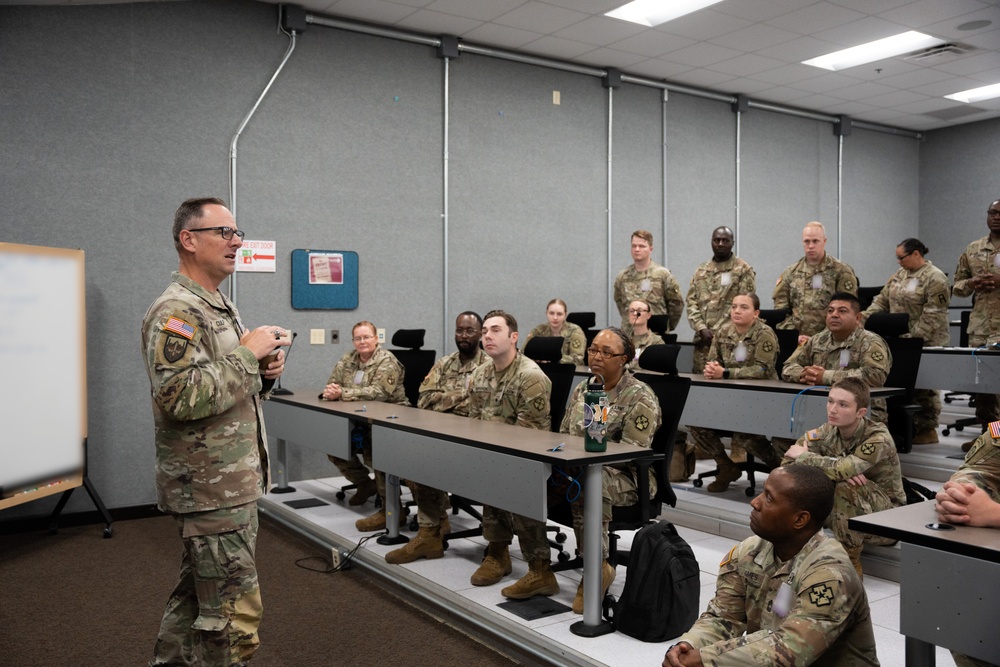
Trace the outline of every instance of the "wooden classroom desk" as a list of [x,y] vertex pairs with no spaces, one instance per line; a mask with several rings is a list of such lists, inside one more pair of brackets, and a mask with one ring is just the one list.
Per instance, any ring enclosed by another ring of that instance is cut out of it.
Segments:
[[[585,467],[584,563],[602,562],[602,465],[628,461],[649,454],[649,449],[610,442],[605,453],[585,452],[583,438],[386,403],[326,401],[318,398],[320,389],[295,389],[293,395],[274,396],[265,402],[265,417],[268,434],[278,440],[275,465],[278,488],[287,487],[286,442],[292,442],[345,458],[350,455],[350,420],[367,422],[372,428],[373,467],[387,473],[387,507],[397,507],[399,495],[398,478],[406,478],[542,521],[547,517],[547,483],[553,465]],[[583,622],[572,625],[574,633],[593,637],[611,630],[601,619],[600,568],[584,568],[585,606]],[[390,540],[398,536],[398,513],[388,512],[386,522]]]
[[1000,393],[1000,350],[992,349],[988,350],[969,348],[947,347],[925,347],[922,351],[920,365],[916,384],[916,388],[974,393]]
[[991,663],[1000,662],[1000,634],[996,629],[997,602],[1000,598],[1000,530],[939,524],[931,500],[849,519],[850,529],[896,539],[901,542],[900,575],[900,632],[905,635],[906,667],[933,667],[935,663],[935,646],[942,646]]

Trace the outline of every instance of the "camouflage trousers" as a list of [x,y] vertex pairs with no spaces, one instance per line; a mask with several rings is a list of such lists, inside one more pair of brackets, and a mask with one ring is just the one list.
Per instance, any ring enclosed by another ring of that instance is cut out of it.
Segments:
[[712,343],[702,343],[701,337],[696,335],[694,339],[692,373],[699,374],[703,373],[706,364],[708,359],[708,354]]
[[894,506],[886,493],[876,484],[870,481],[861,486],[853,486],[844,481],[836,482],[833,508],[826,524],[832,531],[848,553],[860,553],[864,543],[879,544],[892,544],[893,540],[855,531],[848,528],[848,522],[850,518],[890,509]]
[[550,560],[550,551],[546,534],[546,524],[541,521],[489,506],[484,505],[482,515],[483,536],[487,541],[511,544],[516,533],[519,541],[522,553],[526,561],[539,560]]
[[409,485],[416,501],[418,525],[425,528],[438,526],[447,515],[451,506],[448,493],[423,484],[418,484],[411,481]]
[[[780,465],[781,457],[779,453],[767,438],[760,435],[745,433],[732,433],[731,446],[742,445],[748,452],[760,462],[773,468]],[[709,428],[688,426],[688,439],[696,448],[714,459],[727,456],[720,436],[720,432]]]
[[354,428],[352,435],[352,454],[347,460],[328,454],[328,459],[335,465],[341,474],[352,484],[356,485],[367,484],[369,479],[369,469],[374,470],[374,476],[378,492],[384,503],[386,496],[385,485],[386,481],[384,472],[373,469],[372,460],[372,450],[371,429],[370,425],[353,422]]
[[[994,421],[1000,420],[1000,396],[993,394],[974,394],[976,403],[975,416],[984,426]],[[989,337],[976,335],[978,336],[969,335],[969,347],[982,347],[990,342]]]
[[942,405],[939,392],[935,390],[915,389],[913,393],[913,398],[915,403],[921,407],[914,418],[914,425],[915,431],[919,431],[929,429],[936,429],[939,423],[939,419],[942,408]]
[[175,516],[184,547],[179,580],[166,605],[150,666],[225,667],[244,664],[255,654],[259,646],[258,630],[263,610],[255,563],[255,547],[258,528],[257,505],[253,502],[236,507]]

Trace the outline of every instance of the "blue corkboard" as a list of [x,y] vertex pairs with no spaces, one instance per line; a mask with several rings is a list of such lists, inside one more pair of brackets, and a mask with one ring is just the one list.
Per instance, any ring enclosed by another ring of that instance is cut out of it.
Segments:
[[338,309],[349,310],[358,308],[359,262],[358,253],[350,251],[306,249],[297,249],[292,251],[292,307],[296,309]]

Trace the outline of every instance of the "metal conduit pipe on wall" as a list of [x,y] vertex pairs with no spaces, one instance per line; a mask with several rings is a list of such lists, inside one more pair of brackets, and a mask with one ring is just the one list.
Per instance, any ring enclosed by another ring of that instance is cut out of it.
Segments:
[[443,179],[442,202],[443,244],[443,309],[442,350],[448,350],[449,312],[449,273],[448,269],[449,235],[449,123],[450,97],[449,79],[450,69],[450,58],[446,56],[443,60]]

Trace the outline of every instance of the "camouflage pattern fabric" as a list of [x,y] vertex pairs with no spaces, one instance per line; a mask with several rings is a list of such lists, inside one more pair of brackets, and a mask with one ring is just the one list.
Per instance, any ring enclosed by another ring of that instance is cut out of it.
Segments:
[[[825,368],[821,384],[828,387],[843,377],[859,377],[871,387],[883,387],[892,363],[892,357],[884,340],[878,335],[858,327],[842,342],[837,342],[827,328],[812,336],[795,351],[784,364],[781,376],[786,382],[797,382],[806,366],[815,365]],[[869,416],[884,424],[887,420],[885,399],[873,397]],[[847,360],[847,365],[841,366],[842,358]]]
[[784,321],[778,324],[776,328],[797,330],[800,334],[811,336],[825,329],[825,316],[830,297],[837,292],[846,292],[857,295],[858,283],[854,269],[827,254],[816,266],[810,266],[804,257],[786,269],[780,276],[773,292],[774,309],[787,309],[789,314]]
[[950,338],[948,316],[948,307],[950,300],[950,286],[944,273],[926,260],[923,266],[914,271],[901,268],[893,275],[863,314],[863,323],[871,314],[881,312],[909,314],[909,332],[904,337],[922,338],[925,346],[937,346],[948,345]]
[[[489,357],[482,350],[477,348],[476,353],[468,362],[463,363],[458,351],[437,360],[420,385],[417,407],[440,412],[449,412],[462,416],[468,416],[469,408],[469,395],[468,388],[472,373],[477,366],[490,362]],[[420,483],[414,491],[418,509],[417,513],[418,525],[425,527],[438,526],[450,506],[447,492]]]
[[[565,322],[558,336],[563,337],[562,356],[559,363],[567,363],[581,366],[584,362],[585,350],[587,346],[586,336],[582,328],[570,322]],[[525,340],[525,344],[534,337],[549,337],[554,336],[547,322],[532,329]]]
[[[518,352],[511,364],[498,373],[492,361],[476,368],[472,375],[469,388],[471,398],[469,417],[547,431],[550,426],[550,404],[551,382],[534,361]],[[485,505],[483,509],[483,536],[488,542],[510,543],[516,532],[525,560],[550,560],[550,552],[543,522]]]
[[652,315],[668,314],[668,331],[672,331],[678,324],[683,312],[684,303],[678,283],[670,271],[651,261],[649,267],[643,271],[638,271],[633,264],[621,271],[615,279],[613,289],[614,299],[622,319],[622,328],[629,332],[628,305],[634,300],[640,299],[649,302]]
[[[819,531],[790,561],[779,562],[770,543],[756,536],[750,537],[732,549],[720,565],[716,594],[692,629],[677,640],[687,642],[700,651],[703,664],[713,667],[744,667],[748,665],[771,665],[785,667],[808,664],[814,667],[879,666],[867,597],[863,586],[841,545]],[[775,600],[782,585],[787,583],[792,593],[790,608],[782,618],[775,609]]]
[[239,345],[240,336],[246,331],[233,304],[218,291],[211,293],[190,279],[174,271],[170,284],[148,309],[142,324],[142,343],[150,382],[155,434],[157,496],[159,509],[169,513],[199,512],[244,504],[259,499],[268,485],[267,443],[259,395],[263,387],[258,360],[248,348]]
[[262,604],[255,563],[255,547],[258,525],[256,502],[205,512],[174,515],[184,546],[179,580],[170,596],[163,616],[150,667],[171,666],[228,667],[248,661],[259,648],[258,628],[262,617]]
[[[607,424],[608,440],[647,448],[651,447],[653,438],[662,421],[660,404],[652,389],[626,370],[619,383],[607,393],[610,407]],[[638,503],[636,470],[633,463],[602,467],[602,514],[603,524],[602,537],[604,557],[608,558],[608,525],[611,519],[613,506],[629,506]],[[560,425],[560,432],[576,436],[584,436],[584,397],[587,382],[577,384],[569,400],[569,406]],[[574,529],[583,535],[584,495],[578,486],[569,493],[580,493],[572,500],[565,495],[570,486],[558,475],[553,475],[552,493],[549,503],[570,501]],[[655,473],[651,467],[648,472],[650,499],[655,496],[657,488]],[[582,471],[568,471],[579,480]]]
[[[980,347],[1000,340],[1000,289],[989,291],[975,291],[968,285],[968,281],[975,276],[990,273],[996,275],[1000,273],[1000,248],[995,247],[988,235],[970,244],[960,258],[955,273],[953,290],[954,296],[965,297],[975,295],[975,301],[970,315],[968,330],[970,347]],[[984,424],[1000,419],[1000,396],[993,394],[976,394],[976,417]]]
[[703,329],[714,330],[729,319],[729,312],[733,299],[736,295],[756,292],[755,271],[749,264],[733,254],[727,261],[719,263],[712,259],[700,264],[691,279],[686,299],[687,317],[690,327],[695,333],[694,341],[695,345],[692,373],[703,372],[709,344],[703,344],[698,332]]
[[[906,501],[899,460],[893,439],[884,424],[864,418],[851,439],[844,441],[837,427],[827,424],[808,432],[795,443],[806,444],[809,451],[799,456],[793,463],[819,468],[836,483],[833,510],[826,524],[848,552],[860,552],[864,542],[885,543],[874,536],[848,529],[848,519],[904,505]],[[863,473],[868,481],[863,486],[852,486],[845,480]],[[782,464],[792,464],[792,460],[786,457]]]
[[636,350],[636,354],[635,359],[637,360],[643,349],[652,345],[661,345],[666,343],[661,336],[649,330],[644,334],[637,334],[633,331],[630,332],[630,338]]

